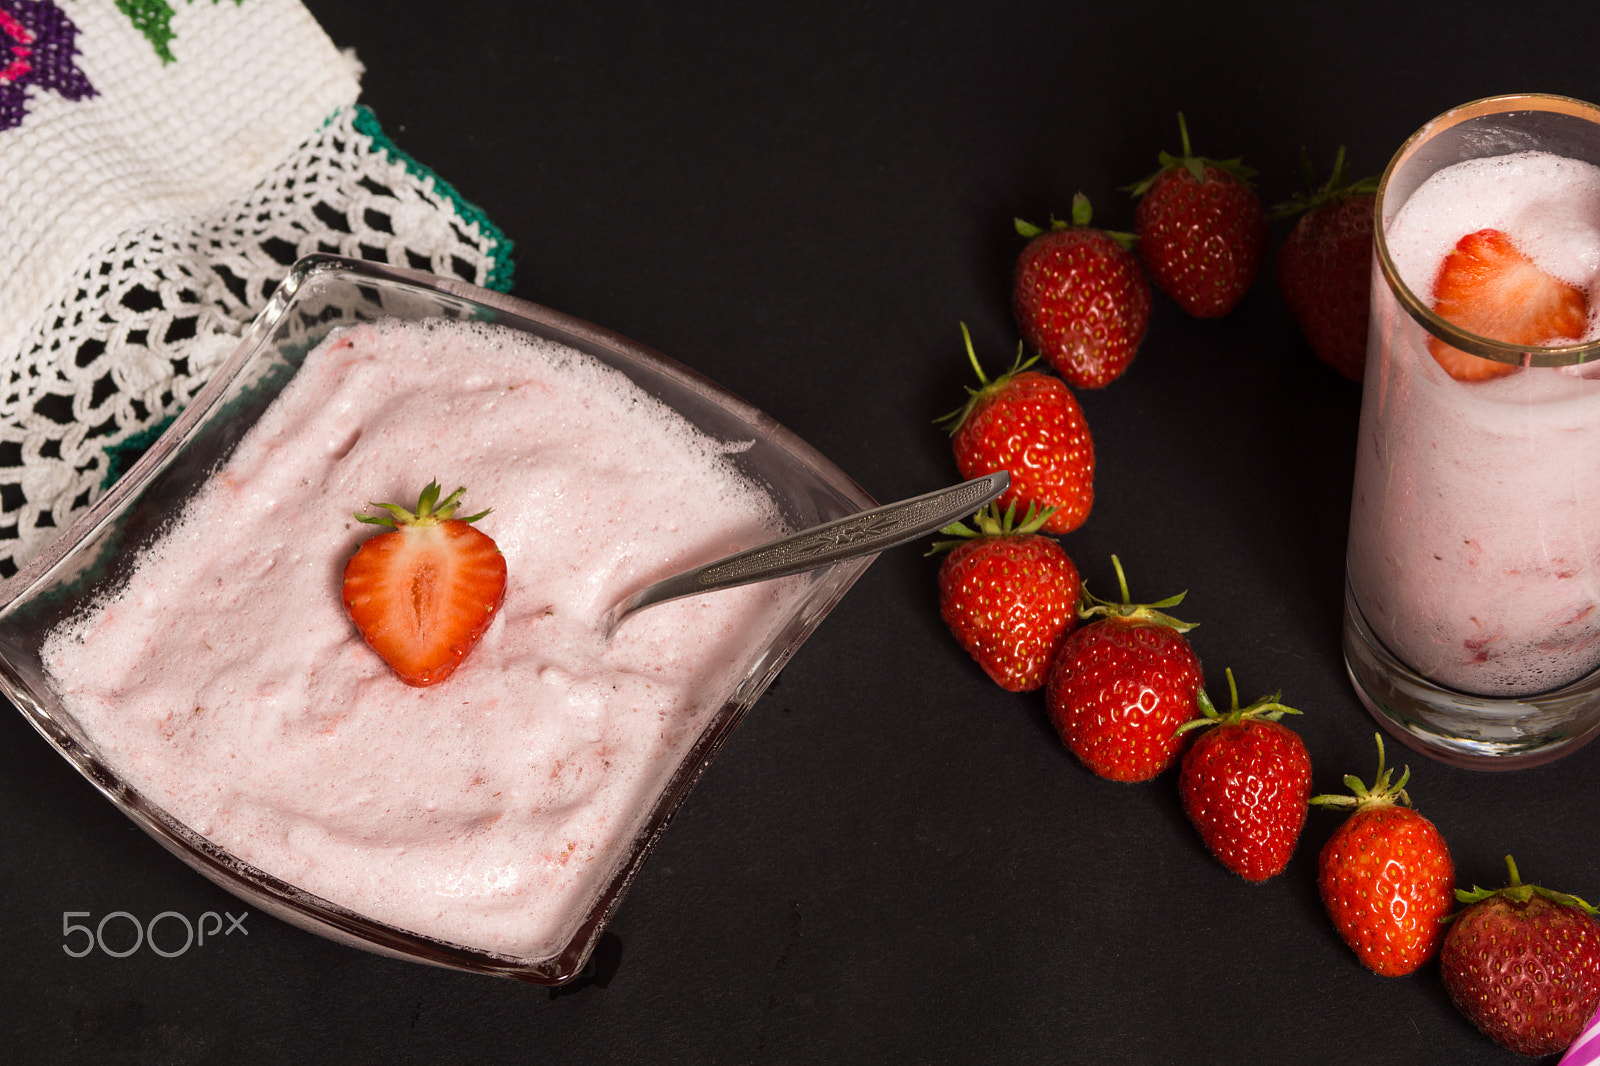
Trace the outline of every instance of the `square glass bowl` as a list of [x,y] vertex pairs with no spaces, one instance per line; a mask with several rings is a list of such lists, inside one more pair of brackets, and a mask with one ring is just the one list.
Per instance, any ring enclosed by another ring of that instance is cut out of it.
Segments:
[[730,457],[744,475],[767,491],[791,528],[802,528],[875,506],[872,498],[829,461],[768,416],[685,367],[626,339],[559,313],[460,281],[329,256],[311,256],[297,263],[229,358],[195,401],[120,480],[37,558],[0,588],[0,688],[54,748],[121,810],[170,851],[217,884],[267,913],[340,943],[407,960],[555,985],[577,975],[650,850],[726,738],[794,653],[865,569],[872,557],[844,561],[790,580],[805,582],[805,590],[765,644],[752,649],[736,687],[683,755],[660,793],[647,798],[642,826],[584,914],[574,916],[576,930],[560,949],[538,958],[508,955],[411,933],[327,901],[245,863],[178,820],[122,779],[65,708],[40,658],[47,634],[81,607],[123,584],[140,549],[153,542],[215,472],[309,354],[336,327],[380,319],[455,319],[490,323],[569,346],[614,367],[715,439],[754,443]]

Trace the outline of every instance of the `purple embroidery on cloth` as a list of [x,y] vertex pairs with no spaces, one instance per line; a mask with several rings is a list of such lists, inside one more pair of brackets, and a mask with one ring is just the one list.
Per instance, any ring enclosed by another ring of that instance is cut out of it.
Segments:
[[29,89],[50,90],[74,102],[96,95],[96,91],[75,64],[77,28],[51,0],[0,0],[0,132],[18,126],[26,116]]

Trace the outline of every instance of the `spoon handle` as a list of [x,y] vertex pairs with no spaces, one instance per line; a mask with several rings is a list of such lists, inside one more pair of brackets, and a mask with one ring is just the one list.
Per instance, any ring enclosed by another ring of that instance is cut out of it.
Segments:
[[950,487],[834,520],[723,558],[654,583],[624,599],[609,611],[602,623],[607,638],[626,615],[651,605],[686,596],[796,574],[855,557],[880,552],[932,533],[975,512],[1002,494],[1011,481],[1007,472],[999,471]]

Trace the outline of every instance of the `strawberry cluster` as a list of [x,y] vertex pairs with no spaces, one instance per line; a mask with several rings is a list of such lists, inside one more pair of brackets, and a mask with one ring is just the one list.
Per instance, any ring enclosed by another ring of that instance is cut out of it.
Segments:
[[1028,242],[1016,260],[1011,307],[1023,341],[1076,389],[1103,388],[1125,371],[1146,336],[1151,312],[1151,283],[1190,315],[1208,320],[1229,314],[1251,289],[1266,255],[1270,220],[1299,217],[1276,255],[1277,285],[1317,358],[1358,384],[1364,371],[1377,178],[1348,179],[1343,147],[1338,150],[1329,177],[1319,186],[1308,158],[1302,160],[1305,191],[1266,211],[1252,186],[1256,172],[1238,157],[1216,161],[1193,153],[1184,116],[1178,114],[1181,154],[1159,152],[1157,172],[1125,188],[1137,199],[1132,233],[1093,228],[1089,200],[1080,192],[1073,199],[1070,222],[1052,218],[1047,229],[1016,218],[1014,227]]
[[[1591,906],[1575,897],[1521,884],[1511,862],[1512,885],[1496,892],[1454,890],[1455,862],[1439,828],[1410,804],[1408,767],[1395,779],[1378,735],[1379,769],[1370,787],[1353,774],[1343,778],[1350,793],[1311,796],[1312,764],[1305,743],[1279,719],[1300,713],[1272,694],[1241,708],[1231,669],[1227,674],[1232,706],[1221,712],[1206,693],[1200,662],[1183,633],[1192,627],[1166,614],[1184,595],[1145,605],[1131,604],[1121,563],[1113,557],[1121,589],[1121,602],[1100,599],[1083,587],[1078,571],[1054,539],[1038,533],[1036,511],[1020,527],[991,511],[950,531],[963,537],[940,569],[941,611],[954,633],[997,682],[1011,691],[1028,690],[1043,676],[1048,715],[1065,745],[1095,775],[1118,782],[1149,782],[1177,764],[1181,807],[1209,851],[1227,868],[1256,884],[1286,870],[1312,807],[1349,810],[1317,857],[1317,885],[1327,916],[1361,963],[1377,975],[1399,977],[1417,972],[1436,957],[1451,1000],[1486,1035],[1521,1054],[1544,1055],[1566,1048],[1600,1007],[1600,929]],[[1061,608],[1062,597],[1076,589],[1079,603],[1071,614]]]
[[1250,182],[1255,173],[1239,159],[1217,161],[1192,154],[1185,120],[1179,115],[1182,154],[1159,153],[1159,171],[1127,188],[1138,200],[1132,234],[1092,228],[1090,201],[1080,192],[1073,198],[1071,223],[1053,219],[1048,230],[1016,218],[1015,229],[1029,241],[1018,256],[1013,275],[1012,310],[1025,344],[1037,352],[1068,382],[1080,389],[1102,388],[1127,370],[1147,332],[1151,309],[1150,281],[1187,312],[1199,318],[1218,318],[1230,312],[1248,292],[1259,270],[1267,244],[1268,218]]
[[[1582,900],[1518,883],[1498,892],[1454,892],[1455,866],[1441,831],[1410,805],[1407,768],[1395,779],[1378,736],[1379,768],[1372,785],[1346,776],[1349,794],[1311,796],[1312,763],[1304,741],[1281,720],[1298,712],[1273,695],[1242,707],[1229,670],[1230,708],[1221,711],[1206,694],[1201,663],[1184,634],[1193,627],[1169,615],[1184,594],[1147,604],[1134,604],[1120,560],[1113,556],[1120,598],[1092,595],[1057,537],[1081,527],[1093,505],[1094,445],[1073,389],[1102,389],[1131,363],[1150,323],[1151,283],[1192,315],[1209,319],[1228,313],[1249,290],[1266,250],[1267,220],[1241,161],[1194,157],[1181,114],[1182,155],[1161,154],[1161,171],[1129,189],[1139,198],[1133,235],[1094,229],[1087,198],[1075,196],[1070,223],[1052,219],[1048,229],[1015,220],[1026,241],[1013,273],[1012,307],[1022,338],[1011,370],[992,379],[983,371],[964,323],[965,350],[978,379],[962,408],[945,418],[957,465],[966,478],[1006,469],[1013,485],[994,506],[945,530],[938,581],[941,615],[959,643],[995,682],[1013,693],[1043,689],[1048,716],[1066,747],[1095,775],[1118,782],[1149,782],[1176,765],[1183,811],[1212,855],[1247,881],[1261,883],[1286,870],[1312,807],[1350,811],[1317,856],[1318,891],[1331,922],[1364,966],[1383,976],[1411,975],[1437,956],[1452,1000],[1486,1035],[1527,1055],[1565,1048],[1600,1004],[1600,925]],[[1277,217],[1302,214],[1277,257],[1279,286],[1319,359],[1359,382],[1365,358],[1375,182],[1347,182],[1342,148],[1328,182],[1274,211]],[[1457,269],[1462,285],[1522,285],[1525,268],[1480,234]],[[1541,291],[1537,306],[1565,306]]]

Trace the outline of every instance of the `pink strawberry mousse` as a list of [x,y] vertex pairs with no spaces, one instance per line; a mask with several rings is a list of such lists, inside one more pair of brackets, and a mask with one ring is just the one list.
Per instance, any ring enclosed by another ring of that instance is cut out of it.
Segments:
[[[45,659],[74,713],[108,762],[151,801],[237,857],[327,900],[386,923],[457,944],[537,958],[561,950],[621,861],[681,755],[727,698],[799,589],[795,581],[760,584],[669,603],[635,615],[607,645],[597,623],[612,601],[657,578],[780,533],[770,499],[734,473],[725,456],[740,444],[711,441],[621,376],[576,351],[484,327],[439,325],[356,327],[325,342],[120,593],[50,638]],[[361,640],[339,602],[343,563],[373,528],[353,519],[370,501],[409,500],[433,477],[448,490],[465,484],[465,511],[493,510],[477,523],[503,551],[510,571],[503,610],[454,677],[430,689],[405,686]]]
[[[1444,372],[1424,347],[1424,335],[1384,289],[1375,300],[1373,323],[1382,348],[1366,379],[1349,542],[1350,587],[1369,625],[1388,648],[1422,676],[1464,692],[1502,697],[1540,693],[1581,678],[1600,665],[1600,387],[1591,367],[1525,368],[1493,380],[1461,383]],[[1488,228],[1502,230],[1542,270],[1587,292],[1593,321],[1600,264],[1600,168],[1538,152],[1457,163],[1433,176],[1405,203],[1385,233],[1392,258],[1409,287],[1426,301],[1441,262],[1462,236]]]

